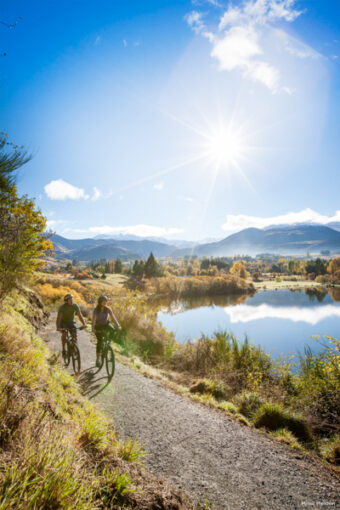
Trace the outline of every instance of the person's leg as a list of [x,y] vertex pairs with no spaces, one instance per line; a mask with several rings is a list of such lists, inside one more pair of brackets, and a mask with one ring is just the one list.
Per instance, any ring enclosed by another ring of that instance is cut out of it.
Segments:
[[62,322],[61,321],[60,328],[63,329],[63,330],[61,334],[61,338],[62,350],[63,356],[65,353],[66,335],[65,324]]
[[102,343],[102,331],[96,330],[96,336],[97,340],[96,349],[96,365],[97,367],[100,366],[101,357]]
[[61,335],[62,348],[62,352],[66,351],[65,350],[66,337],[66,333],[64,330]]

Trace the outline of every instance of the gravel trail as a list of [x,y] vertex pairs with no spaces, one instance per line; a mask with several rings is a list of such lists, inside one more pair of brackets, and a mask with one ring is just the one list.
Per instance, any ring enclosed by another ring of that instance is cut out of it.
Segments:
[[[94,367],[95,347],[90,341],[90,333],[83,331],[78,333],[82,360],[82,372],[79,379],[86,394],[97,402],[100,408],[112,417],[120,437],[138,439],[147,453],[145,464],[149,471],[188,493],[195,502],[208,500],[217,510],[288,510],[308,508],[323,508],[340,509],[340,479],[331,473],[318,462],[288,448],[256,430],[241,425],[220,412],[208,408],[170,391],[159,382],[145,377],[124,365],[117,363],[115,375],[111,383],[107,384],[105,370],[98,373]],[[60,351],[60,339],[55,330],[55,317],[53,314],[43,336],[52,350]]]

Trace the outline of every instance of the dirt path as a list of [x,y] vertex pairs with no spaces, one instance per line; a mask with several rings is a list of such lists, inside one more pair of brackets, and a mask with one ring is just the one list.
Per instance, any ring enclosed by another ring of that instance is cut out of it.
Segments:
[[[102,388],[107,383],[105,371],[97,373],[94,367],[95,349],[87,332],[81,331],[78,335],[82,358],[82,373],[79,379],[87,395],[93,398],[104,411],[113,417],[120,436],[124,438],[132,437],[139,440],[148,454],[145,463],[149,471],[187,492],[194,500],[204,502],[205,498],[218,510],[272,510],[310,508],[340,508],[340,488],[339,479],[330,473],[317,462],[289,449],[257,431],[239,424],[220,412],[212,410],[171,392],[156,381],[145,377],[127,367],[117,363],[115,375],[111,383]],[[52,350],[60,350],[59,334],[55,332],[55,317],[53,316],[43,335]]]

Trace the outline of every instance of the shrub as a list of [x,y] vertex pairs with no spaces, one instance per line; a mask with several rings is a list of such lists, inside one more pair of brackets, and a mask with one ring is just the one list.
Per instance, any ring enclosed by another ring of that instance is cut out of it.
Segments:
[[280,405],[276,404],[265,403],[257,411],[254,418],[254,423],[257,428],[265,427],[267,430],[274,431],[283,428],[285,428],[291,432],[298,439],[307,443],[312,443],[313,439],[310,429],[305,420],[305,419],[298,415],[292,414],[285,410]]
[[245,391],[233,398],[233,401],[236,406],[238,412],[242,414],[248,418],[252,418],[254,415],[264,402],[260,395],[254,392]]
[[300,356],[300,372],[297,381],[297,388],[300,394],[300,398],[313,416],[315,420],[323,424],[324,429],[329,424],[330,431],[338,422],[340,414],[340,342],[332,337],[327,337],[322,340],[315,336],[315,340],[320,343],[325,348],[320,352],[314,355],[310,347],[305,347],[305,354]]
[[219,381],[218,382],[207,379],[201,379],[193,384],[188,390],[192,393],[206,394],[210,394],[217,400],[224,400],[228,397],[229,389],[223,382]]

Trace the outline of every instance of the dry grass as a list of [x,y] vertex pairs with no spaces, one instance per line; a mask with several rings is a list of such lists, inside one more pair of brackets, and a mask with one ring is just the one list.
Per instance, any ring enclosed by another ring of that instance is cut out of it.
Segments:
[[[172,491],[136,466],[141,454],[138,443],[117,441],[112,423],[81,395],[74,379],[61,369],[43,342],[36,336],[32,327],[22,313],[26,299],[17,296],[15,300],[7,300],[7,309],[2,310],[0,329],[0,510],[18,509],[26,510],[61,509],[88,510],[118,508],[155,509],[156,500],[160,508],[192,508],[177,491]],[[20,311],[15,307],[18,300]]]
[[223,275],[219,276],[198,276],[185,278],[172,276],[173,277],[152,278],[145,281],[145,291],[154,295],[166,295],[174,298],[179,297],[187,297],[227,295],[250,294],[254,292],[254,287],[252,283],[238,277],[229,275]]

